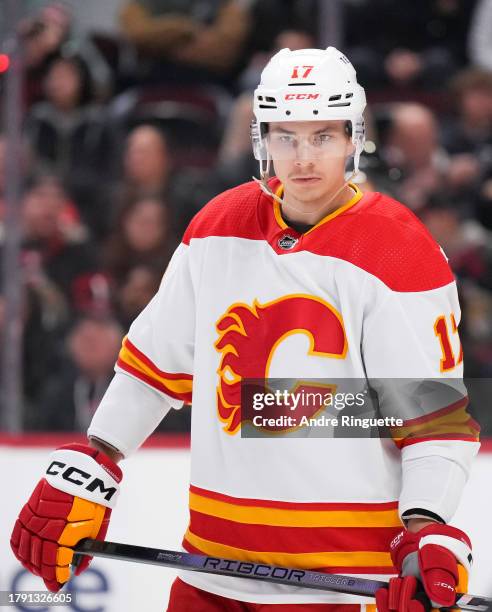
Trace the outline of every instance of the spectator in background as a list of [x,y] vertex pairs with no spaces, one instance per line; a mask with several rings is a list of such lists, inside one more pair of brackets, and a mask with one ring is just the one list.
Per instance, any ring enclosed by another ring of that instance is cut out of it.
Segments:
[[158,129],[150,125],[142,125],[133,129],[129,134],[126,141],[123,163],[124,181],[130,196],[137,196],[150,193],[158,193],[164,195],[171,177],[171,163],[170,154],[164,134]]
[[131,269],[140,266],[154,269],[158,274],[162,275],[179,240],[171,234],[169,224],[169,212],[161,200],[156,198],[146,197],[141,197],[128,205],[120,214],[114,233],[109,238],[106,246],[105,269],[109,276],[119,286],[127,281],[127,277]]
[[243,72],[239,79],[239,89],[246,91],[251,102],[251,94],[261,80],[261,72],[273,55],[284,48],[289,48],[291,51],[316,47],[315,39],[309,32],[293,28],[280,31],[277,35],[269,40],[269,45],[266,51],[259,51],[253,54],[246,68]]
[[20,31],[24,45],[24,57],[27,78],[25,80],[26,89],[25,93],[27,108],[42,98],[42,80],[46,70],[52,60],[59,52],[68,35],[70,20],[69,14],[63,5],[54,2],[42,7],[39,11],[32,14],[21,23]]
[[60,289],[71,306],[76,308],[73,291],[74,283],[78,277],[96,268],[97,262],[94,251],[88,239],[86,230],[80,221],[76,207],[68,198],[60,181],[52,176],[42,176],[34,181],[25,193],[22,204],[23,239],[22,254],[26,274],[31,278],[46,277]]
[[142,56],[153,61],[153,68],[167,83],[171,80],[190,83],[212,79],[218,75],[228,75],[238,62],[250,27],[250,18],[249,13],[238,0],[140,0],[133,0],[125,5],[121,13],[121,23],[122,31],[126,38],[135,45]]
[[475,202],[475,210],[477,218],[486,229],[492,232],[492,169],[490,169],[478,187]]
[[128,329],[130,325],[157,292],[164,270],[158,271],[154,266],[142,265],[138,265],[130,269],[122,281],[117,287],[114,296],[114,307],[115,313],[120,323],[124,329]]
[[45,101],[36,104],[28,115],[26,128],[28,139],[40,163],[63,178],[77,201],[83,219],[97,237],[107,230],[110,212],[103,202],[100,191],[100,175],[108,170],[110,155],[110,141],[103,108],[93,103],[93,95],[91,79],[86,64],[79,56],[57,58],[51,63],[43,82]]
[[455,202],[460,200],[468,206],[470,215],[474,213],[472,209],[480,179],[492,169],[492,73],[478,69],[472,68],[459,73],[453,80],[450,89],[455,102],[456,115],[444,123],[441,140],[444,147],[450,155],[449,166],[447,172],[447,188]]
[[81,39],[73,35],[73,29],[72,16],[67,5],[61,2],[50,2],[42,6],[39,11],[33,13],[21,23],[21,35],[23,39],[25,63],[27,71],[25,98],[28,107],[42,99],[42,82],[46,71],[53,60],[63,54],[69,47],[72,54],[76,53],[83,58],[90,68],[92,79],[97,85],[98,96],[102,97],[109,92],[111,77],[109,69],[105,61],[94,45],[88,39]]
[[[57,353],[59,340],[64,332],[68,321],[68,311],[66,303],[61,293],[53,283],[46,278],[35,278],[25,274],[22,289],[22,305],[20,315],[23,327],[22,338],[22,362],[23,384],[22,394],[25,406],[34,406],[38,400],[41,387],[57,366]],[[3,346],[2,336],[5,323],[5,299],[0,291],[0,346]]]
[[[60,366],[56,374],[48,378],[41,393],[38,403],[25,413],[24,428],[30,430],[72,431],[86,431],[94,412],[101,400],[114,374],[114,366],[121,344],[123,332],[116,320],[109,318],[85,317],[76,322],[65,343],[65,353],[60,361]],[[169,423],[161,424],[159,430],[176,431],[188,431],[190,424],[190,410],[186,409],[171,412]]]
[[[471,377],[490,377],[491,370],[492,342],[492,245],[489,234],[473,219],[465,220],[456,207],[452,205],[446,195],[436,196],[421,212],[421,218],[433,236],[443,249],[458,280],[464,319],[460,325],[460,335],[465,355],[465,375]],[[484,402],[480,405],[484,408],[488,404]]]
[[451,83],[450,89],[454,99],[456,114],[443,131],[442,140],[447,151],[453,155],[458,154],[472,154],[478,156],[479,160],[492,165],[492,72],[471,68],[458,74]]
[[[272,44],[282,32],[301,32],[312,40],[316,40],[320,29],[319,12],[319,0],[257,0],[252,3],[251,11],[252,17],[252,24],[249,45],[249,55],[265,52],[270,54],[272,50]],[[316,45],[309,44],[305,47],[308,48]],[[287,46],[293,50],[289,45],[282,45]]]
[[123,158],[123,177],[121,182],[117,185],[114,199],[117,203],[117,213],[137,199],[150,196],[155,197],[162,201],[168,212],[168,222],[170,229],[170,235],[180,239],[189,222],[197,211],[196,203],[185,175],[179,173],[173,169],[172,160],[165,136],[159,129],[153,126],[144,124],[134,128],[129,134],[126,140]]
[[66,341],[65,353],[62,357],[58,371],[46,381],[37,406],[26,415],[25,428],[29,430],[47,429],[57,431],[85,431],[91,421],[93,414],[114,374],[113,368],[121,345],[122,330],[115,320],[85,317],[76,322]]
[[[7,148],[8,148],[6,135],[0,131],[0,244],[2,241],[3,225],[4,221],[6,188],[7,174]],[[32,157],[30,149],[26,140],[21,143],[21,164],[24,175],[29,173],[32,160]]]
[[60,290],[47,278],[40,277],[34,278],[27,276],[25,281],[24,294],[23,367],[23,376],[25,399],[31,405],[36,405],[42,388],[46,380],[56,371],[58,364],[57,358],[60,344],[69,323],[69,308]]
[[[468,153],[481,155],[484,148],[492,149],[492,72],[472,68],[459,73],[453,80],[450,87],[455,103],[456,116],[446,127],[443,133],[443,143],[448,152],[452,154]],[[492,153],[484,150],[484,155],[489,155],[492,164]]]
[[461,282],[469,281],[488,290],[492,290],[492,245],[486,231],[473,219],[464,219],[459,210],[451,204],[445,195],[436,195],[420,213],[420,217],[435,239],[445,252],[453,271]]
[[413,210],[417,211],[425,206],[432,195],[442,189],[445,183],[445,175],[446,157],[445,153],[440,147],[438,139],[438,128],[435,116],[429,109],[421,105],[411,103],[395,105],[391,114],[391,122],[386,133],[381,154],[388,168],[388,173],[395,181],[395,190],[398,198]]
[[227,189],[250,180],[258,171],[258,163],[254,158],[251,146],[250,126],[253,119],[252,104],[252,97],[250,92],[245,92],[236,98],[226,124],[217,163],[214,172],[209,175],[208,182],[210,191],[208,199]]
[[396,3],[391,0],[345,0],[344,5],[344,23],[346,27],[346,49],[357,70],[359,79],[370,89],[383,88],[389,86],[399,88],[423,88],[434,91],[444,85],[454,71],[465,65],[467,59],[466,40],[475,0],[401,0]]

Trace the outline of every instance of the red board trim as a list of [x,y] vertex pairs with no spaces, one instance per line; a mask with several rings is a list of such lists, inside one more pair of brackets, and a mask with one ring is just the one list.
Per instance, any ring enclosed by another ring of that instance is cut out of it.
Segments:
[[[44,447],[55,448],[61,445],[73,442],[83,443],[87,443],[87,435],[77,432],[54,432],[9,434],[4,432],[0,432],[0,446],[21,447]],[[167,449],[186,448],[190,448],[190,438],[189,434],[177,434],[155,433],[144,443],[143,448],[162,448]],[[486,438],[481,440],[481,453],[492,453],[492,438]]]
[[[87,435],[77,432],[61,432],[25,433],[17,435],[0,432],[0,446],[19,447],[47,447],[53,449],[64,444],[75,442],[84,444],[87,443]],[[143,448],[186,449],[190,447],[190,438],[189,434],[177,434],[155,433],[144,443]]]

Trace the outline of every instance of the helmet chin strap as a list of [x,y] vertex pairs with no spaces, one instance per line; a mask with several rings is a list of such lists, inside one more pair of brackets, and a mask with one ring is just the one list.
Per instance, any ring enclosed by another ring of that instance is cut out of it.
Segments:
[[[284,200],[275,194],[270,188],[267,181],[270,177],[269,170],[270,170],[271,160],[269,152],[267,151],[266,167],[263,169],[263,159],[260,160],[260,179],[253,177],[252,178],[260,187],[262,191],[271,197],[281,205],[285,204]],[[323,204],[316,209],[308,211],[301,210],[289,204],[289,207],[298,213],[298,214],[305,215],[316,213],[329,206],[333,201],[345,188],[355,176],[357,173],[354,166],[354,169],[349,177],[337,191],[333,195],[328,202]]]

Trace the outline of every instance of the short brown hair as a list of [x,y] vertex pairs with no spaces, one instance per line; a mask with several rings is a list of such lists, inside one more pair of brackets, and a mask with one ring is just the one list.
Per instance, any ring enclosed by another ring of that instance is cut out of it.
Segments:
[[465,93],[471,90],[489,90],[492,94],[492,72],[478,68],[468,68],[458,73],[450,82],[450,91],[456,104],[460,103],[462,98]]

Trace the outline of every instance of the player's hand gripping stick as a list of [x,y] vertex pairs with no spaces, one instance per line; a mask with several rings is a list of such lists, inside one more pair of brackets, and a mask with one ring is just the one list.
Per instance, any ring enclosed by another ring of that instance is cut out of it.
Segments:
[[[104,540],[109,523],[111,512],[117,500],[122,473],[121,469],[105,454],[92,447],[76,443],[63,446],[52,453],[45,473],[22,509],[15,524],[11,538],[11,546],[15,555],[26,569],[43,579],[49,591],[57,592],[70,577],[70,567],[74,553],[73,547],[84,538]],[[92,557],[84,555],[75,569],[76,576],[87,568]]]

